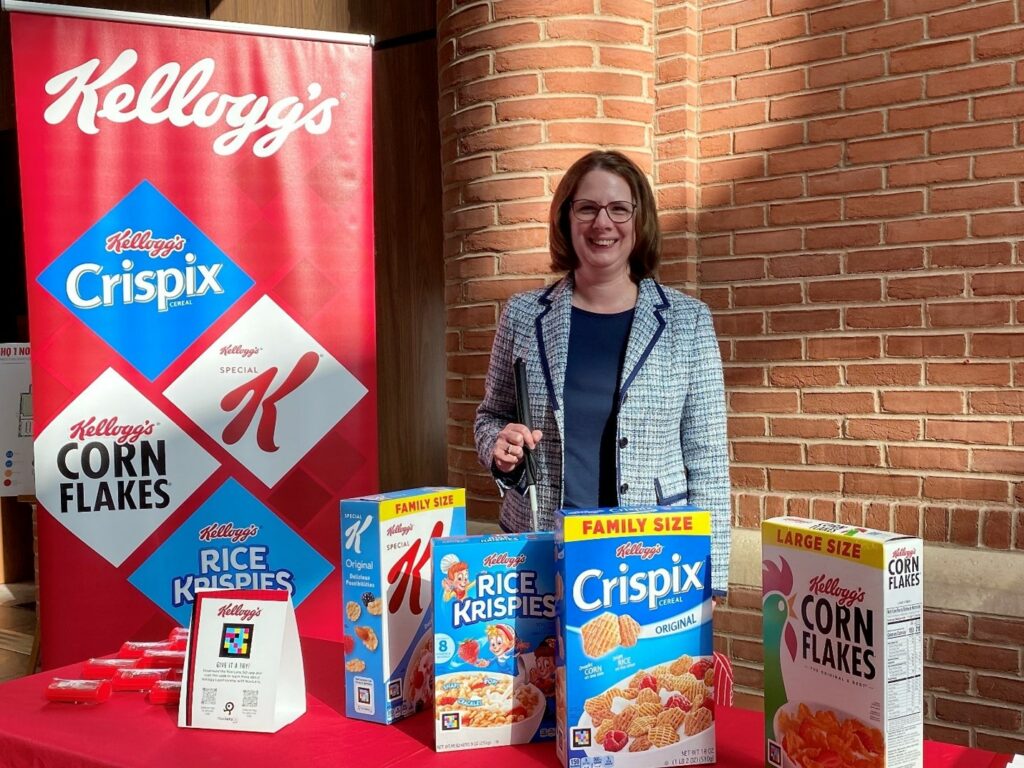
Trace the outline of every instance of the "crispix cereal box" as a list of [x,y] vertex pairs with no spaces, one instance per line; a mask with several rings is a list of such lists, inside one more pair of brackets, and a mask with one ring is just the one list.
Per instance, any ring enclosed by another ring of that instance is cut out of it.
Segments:
[[438,752],[552,739],[554,734],[555,645],[554,536],[549,532],[448,538],[434,542],[434,696],[436,748]]
[[556,590],[559,596],[557,679],[558,690],[556,748],[562,764],[570,768],[694,765],[715,762],[715,739],[713,690],[712,597],[710,552],[711,514],[695,508],[659,506],[600,510],[562,510],[556,516]]
[[920,768],[923,760],[923,634],[922,543],[919,538],[839,524],[783,516],[762,523],[765,714],[765,765],[774,768],[817,768],[836,765],[864,768]]
[[348,716],[386,724],[432,706],[433,690],[432,593],[431,550],[434,537],[465,534],[465,490],[460,488],[430,487],[375,495],[341,501],[341,510],[346,712]]

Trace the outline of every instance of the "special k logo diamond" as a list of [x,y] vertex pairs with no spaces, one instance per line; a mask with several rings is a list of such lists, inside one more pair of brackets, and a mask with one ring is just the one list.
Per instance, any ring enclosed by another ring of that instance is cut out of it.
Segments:
[[168,387],[164,394],[199,426],[269,487],[273,486],[365,396],[367,389],[269,297],[264,296]]
[[39,434],[34,444],[38,499],[56,520],[114,566],[118,566],[214,472],[218,462],[111,368],[106,370]]
[[37,282],[149,379],[155,378],[240,297],[254,284],[214,243],[148,181],[143,181],[80,237],[39,275]]

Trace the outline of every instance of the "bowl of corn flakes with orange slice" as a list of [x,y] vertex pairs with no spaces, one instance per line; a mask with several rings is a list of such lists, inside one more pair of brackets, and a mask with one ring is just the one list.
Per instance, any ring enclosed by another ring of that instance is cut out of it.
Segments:
[[783,746],[783,768],[883,768],[885,761],[885,748],[884,737],[880,729],[867,724],[850,714],[826,705],[791,701],[779,708],[774,719],[774,729],[777,741]]

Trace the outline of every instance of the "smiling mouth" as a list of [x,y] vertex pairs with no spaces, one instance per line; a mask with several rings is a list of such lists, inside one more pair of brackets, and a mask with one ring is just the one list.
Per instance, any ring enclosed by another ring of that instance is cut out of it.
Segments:
[[589,241],[591,244],[599,248],[604,248],[609,247],[614,245],[619,241],[616,239],[595,239],[591,238]]

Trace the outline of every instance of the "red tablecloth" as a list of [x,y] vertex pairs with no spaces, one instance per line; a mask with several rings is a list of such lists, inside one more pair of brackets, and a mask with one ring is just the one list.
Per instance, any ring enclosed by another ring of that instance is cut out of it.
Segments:
[[[47,703],[43,691],[54,676],[77,677],[82,665],[74,665],[0,685],[0,765],[4,768],[96,768],[100,767],[189,768],[240,766],[247,768],[312,768],[326,761],[331,765],[373,768],[380,766],[412,766],[419,768],[535,767],[553,768],[558,765],[552,743],[439,754],[433,751],[433,720],[427,712],[388,727],[347,719],[319,699],[310,696],[307,714],[276,734],[255,734],[177,729],[176,710],[148,704],[141,693],[119,693],[103,704],[92,706]],[[717,714],[719,765],[724,768],[759,768],[762,764],[762,714],[721,706]],[[1009,756],[926,741],[924,768],[1004,768]]]

